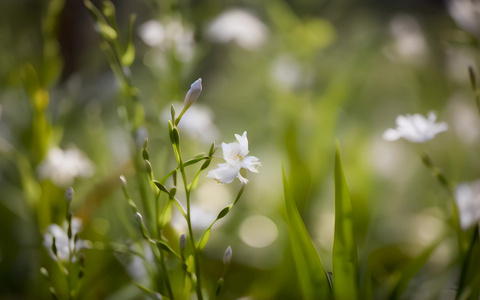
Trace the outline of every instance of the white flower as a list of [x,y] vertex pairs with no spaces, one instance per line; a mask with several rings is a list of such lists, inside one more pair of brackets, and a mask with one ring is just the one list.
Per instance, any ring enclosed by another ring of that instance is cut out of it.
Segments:
[[460,184],[456,187],[455,194],[455,200],[459,214],[461,229],[466,230],[476,224],[480,221],[480,180],[470,183],[464,183]]
[[173,51],[177,59],[181,61],[186,62],[193,58],[195,48],[194,35],[193,30],[183,24],[182,20],[178,18],[170,18],[161,23],[155,20],[148,21],[140,26],[139,30],[139,34],[142,40],[148,45],[152,47],[158,48],[164,51]]
[[235,134],[235,136],[238,142],[228,143],[230,144],[222,143],[223,157],[227,163],[218,164],[218,168],[210,171],[207,176],[209,178],[213,178],[220,183],[231,183],[237,176],[242,183],[246,184],[249,181],[240,174],[241,169],[246,169],[254,173],[258,173],[257,167],[262,165],[261,164],[258,158],[253,156],[247,156],[248,152],[249,154],[248,145],[247,132],[245,131],[242,136]]
[[408,114],[404,116],[400,115],[396,118],[397,129],[387,129],[383,134],[384,140],[393,141],[403,138],[414,143],[423,143],[434,138],[439,133],[447,130],[448,126],[446,122],[436,123],[435,124],[436,116],[434,112],[430,112],[427,118],[419,114],[410,115]]
[[[44,235],[43,244],[49,252],[50,255],[53,259],[63,261],[68,261],[70,258],[70,251],[77,253],[81,248],[90,248],[90,242],[81,239],[77,239],[76,244],[74,240],[74,236],[81,231],[82,225],[81,219],[73,217],[71,221],[72,233],[72,239],[69,240],[66,230],[67,230],[67,223],[64,224],[63,228],[56,224],[52,224],[47,227],[47,231]],[[57,255],[55,255],[52,250],[53,236],[55,239],[55,244],[57,251]],[[72,261],[76,261],[76,257],[73,253]]]
[[422,65],[428,60],[428,46],[421,28],[416,19],[409,15],[399,14],[394,16],[389,25],[391,33],[394,39],[393,44],[389,47],[386,48],[386,53],[389,58],[398,59],[406,63],[409,63],[417,65]]
[[228,43],[232,41],[236,42],[241,47],[247,50],[255,50],[262,46],[266,40],[268,31],[265,25],[248,11],[240,9],[231,9],[224,12],[209,24],[207,31],[207,35],[214,41],[222,43]]
[[44,161],[38,166],[39,177],[43,179],[48,178],[56,185],[60,187],[68,186],[72,184],[75,177],[90,177],[93,173],[93,166],[90,160],[86,157],[84,153],[74,147],[65,150],[65,151],[59,148],[54,148],[50,149]]

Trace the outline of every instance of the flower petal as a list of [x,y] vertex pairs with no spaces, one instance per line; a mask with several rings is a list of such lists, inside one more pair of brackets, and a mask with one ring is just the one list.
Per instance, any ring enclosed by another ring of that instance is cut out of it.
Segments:
[[261,162],[260,161],[257,157],[253,156],[247,156],[243,158],[241,162],[242,168],[248,169],[250,171],[256,173],[258,173],[258,169],[257,171],[258,166],[261,166]]
[[245,156],[249,153],[248,146],[247,132],[245,131],[242,136],[235,134],[235,136],[240,146],[240,152],[239,154],[243,157]]
[[239,173],[239,168],[234,167],[228,164],[218,164],[219,168],[210,171],[207,175],[208,178],[212,178],[219,182],[220,183],[229,183],[233,181],[238,175]]
[[388,141],[393,141],[397,140],[401,137],[398,131],[394,129],[389,128],[384,132],[382,136],[383,138],[384,139]]

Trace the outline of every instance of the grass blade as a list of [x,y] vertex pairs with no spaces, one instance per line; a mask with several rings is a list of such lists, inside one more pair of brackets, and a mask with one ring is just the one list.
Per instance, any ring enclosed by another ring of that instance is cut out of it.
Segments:
[[304,299],[322,299],[331,298],[329,286],[329,282],[321,261],[299,213],[284,171],[282,166],[284,191],[290,241],[294,260],[301,289]]
[[335,161],[335,222],[333,252],[333,278],[334,294],[336,299],[359,299],[359,272],[357,250],[357,246],[355,238],[354,225],[354,219],[351,200],[348,188],[345,179],[341,162],[339,146],[337,141]]

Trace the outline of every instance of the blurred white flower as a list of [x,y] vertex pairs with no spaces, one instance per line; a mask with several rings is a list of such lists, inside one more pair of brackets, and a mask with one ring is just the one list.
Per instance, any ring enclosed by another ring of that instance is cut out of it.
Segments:
[[[65,221],[63,228],[56,224],[52,224],[47,227],[47,231],[44,235],[43,242],[44,247],[48,250],[49,254],[54,260],[67,261],[70,259],[70,251],[72,251],[72,261],[76,261],[76,255],[73,254],[78,252],[79,250],[85,248],[91,248],[91,242],[80,239],[77,239],[76,244],[74,240],[74,236],[81,231],[82,227],[82,223],[81,219],[75,217],[71,219],[72,239],[68,239],[67,231],[68,227],[67,223]],[[52,250],[53,236],[55,239],[55,244],[57,251],[56,257]]]
[[237,176],[244,185],[249,181],[240,174],[241,169],[245,169],[255,173],[258,173],[257,167],[262,165],[260,161],[256,156],[247,156],[248,152],[249,154],[248,145],[247,132],[245,131],[242,136],[235,134],[235,136],[238,142],[228,143],[230,144],[222,143],[223,157],[227,163],[218,164],[219,168],[209,171],[207,177],[215,179],[220,183],[231,183]]
[[476,224],[480,222],[480,180],[474,182],[470,183],[464,183],[460,184],[456,187],[455,194],[455,200],[458,210],[460,221],[461,229],[466,230]]
[[406,63],[419,65],[424,63],[428,57],[427,55],[428,47],[423,33],[420,26],[416,20],[416,19],[409,15],[399,14],[393,17],[389,25],[390,32],[394,39],[393,43],[390,48],[387,48],[387,57],[394,59],[398,59]]
[[[190,138],[194,139],[206,144],[211,144],[214,140],[218,138],[219,134],[218,128],[214,125],[213,121],[214,117],[212,110],[208,107],[200,104],[195,104],[188,109],[183,116],[181,121],[178,125],[179,130],[186,133]],[[167,122],[171,117],[170,106],[162,111],[161,118],[162,122]],[[182,105],[180,104],[174,104],[175,107]]]
[[387,129],[383,134],[384,140],[393,141],[403,138],[411,142],[418,143],[423,143],[434,138],[439,133],[447,130],[448,126],[446,122],[435,123],[436,115],[434,112],[430,112],[427,118],[419,114],[410,115],[410,114],[404,115],[406,116],[400,115],[396,118],[397,129]]
[[[216,218],[219,212],[211,210],[211,208],[206,208],[196,205],[191,205],[191,220],[193,229],[197,229],[203,231],[207,229]],[[173,228],[179,232],[186,232],[188,229],[187,224],[183,216],[177,210],[173,215],[170,223]]]
[[277,58],[274,62],[270,70],[271,77],[278,83],[280,87],[292,88],[297,87],[301,83],[303,78],[302,73],[301,65],[292,56],[284,55]]
[[191,60],[194,54],[195,43],[193,30],[187,27],[182,23],[181,19],[174,18],[166,20],[162,23],[155,20],[150,20],[140,26],[139,33],[140,38],[148,45],[152,47],[158,48],[164,51],[174,51],[176,58],[181,61],[185,62]]
[[477,142],[480,136],[480,121],[478,117],[478,111],[468,96],[460,93],[456,93],[450,99],[446,110],[449,114],[452,124],[452,128],[455,132],[458,137],[463,143],[472,145]]
[[39,177],[43,179],[48,178],[56,185],[60,187],[65,187],[71,185],[75,177],[89,177],[93,175],[93,165],[83,152],[74,147],[71,147],[65,151],[59,148],[54,148],[50,149],[45,159],[40,164],[38,168]]
[[478,1],[470,0],[448,0],[447,3],[448,12],[455,21],[459,27],[468,32],[476,36],[476,37],[480,37],[480,4]]
[[268,31],[267,27],[257,18],[248,11],[241,9],[231,9],[224,12],[209,24],[207,30],[207,36],[213,41],[221,43],[228,43],[232,41],[236,43],[241,47],[247,50],[255,50],[262,46],[267,39]]

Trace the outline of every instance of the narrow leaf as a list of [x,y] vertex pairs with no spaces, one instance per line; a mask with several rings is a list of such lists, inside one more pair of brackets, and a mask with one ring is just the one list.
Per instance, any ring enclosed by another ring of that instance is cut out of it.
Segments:
[[329,282],[321,261],[299,213],[284,171],[282,166],[284,191],[290,242],[293,254],[294,262],[296,267],[298,280],[300,284],[302,293],[304,299],[326,299],[331,298],[329,287]]
[[335,161],[335,222],[333,252],[333,274],[334,296],[338,299],[359,299],[359,272],[357,252],[357,247],[355,239],[353,210],[349,192],[345,179],[342,167],[338,142],[337,143]]
[[203,249],[206,245],[209,239],[211,231],[211,225],[203,234],[199,242],[198,243],[197,249],[199,250],[203,250]]
[[120,59],[123,66],[130,66],[133,62],[135,58],[135,49],[133,41],[133,24],[135,20],[135,15],[131,15],[130,20],[128,35],[128,39],[125,51],[124,52]]

